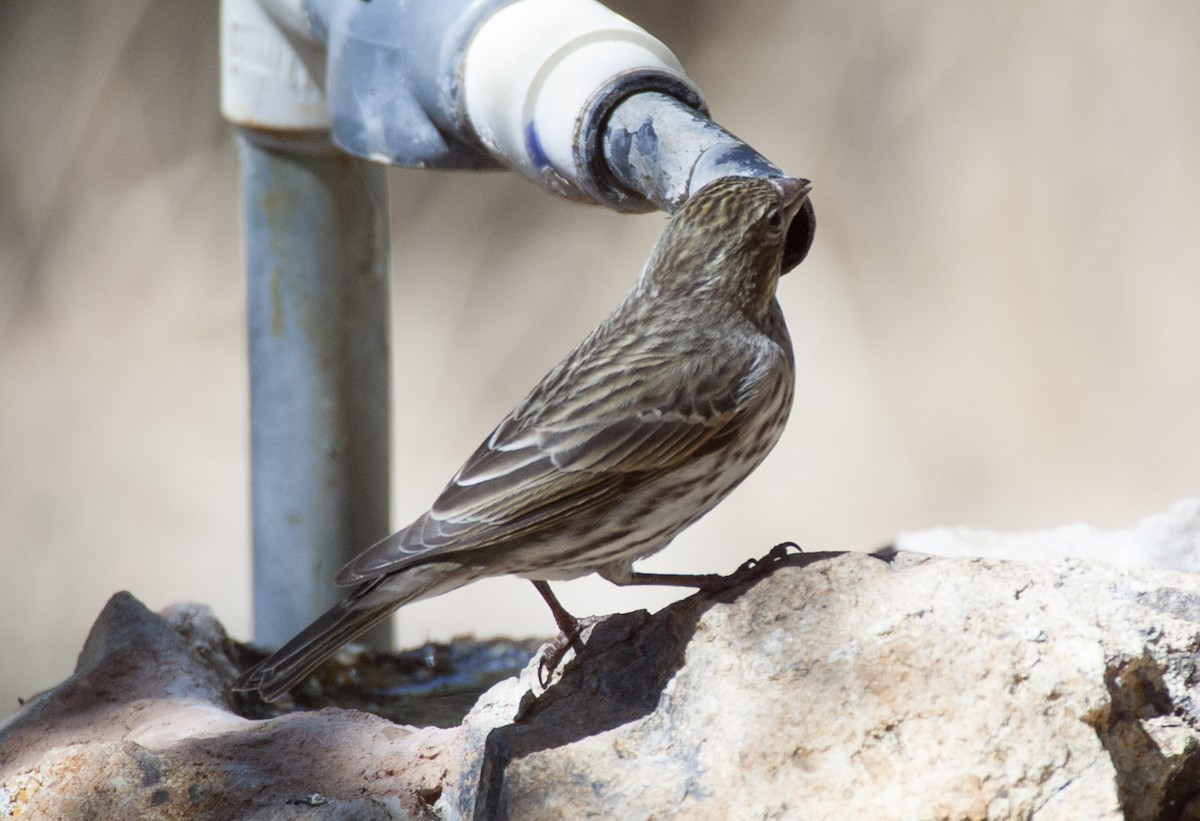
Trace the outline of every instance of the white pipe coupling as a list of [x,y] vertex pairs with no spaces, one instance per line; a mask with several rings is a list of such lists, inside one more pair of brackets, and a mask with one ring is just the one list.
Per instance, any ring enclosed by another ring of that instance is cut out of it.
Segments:
[[694,104],[703,105],[699,94],[670,50],[645,30],[593,0],[519,0],[498,10],[481,25],[467,47],[463,68],[463,95],[467,117],[478,138],[491,152],[519,170],[567,196],[592,200],[595,195],[594,171],[586,154],[599,117],[619,100],[606,98],[616,88],[632,79],[630,91],[647,90],[647,85],[632,78],[658,78],[658,90],[682,91]]
[[323,88],[325,60],[323,46],[311,38],[301,0],[222,0],[220,41],[221,57],[221,110],[227,119],[239,125],[288,131],[329,130],[330,114]]

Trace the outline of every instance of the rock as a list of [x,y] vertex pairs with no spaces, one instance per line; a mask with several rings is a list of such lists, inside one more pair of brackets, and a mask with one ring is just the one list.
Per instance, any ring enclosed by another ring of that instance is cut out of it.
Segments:
[[1182,499],[1165,512],[1148,517],[1132,528],[1105,531],[1089,525],[1075,524],[1047,530],[1005,533],[960,528],[940,528],[903,534],[896,540],[895,549],[947,556],[974,556],[1013,560],[1017,559],[1042,560],[1071,556],[1134,565],[1161,567],[1191,572],[1200,572],[1200,496]]
[[261,723],[232,714],[225,696],[234,673],[235,649],[209,611],[194,605],[176,606],[157,617],[126,592],[112,597],[90,633],[75,673],[60,686],[33,699],[0,730],[0,808],[20,809],[22,818],[348,819],[428,818],[436,793],[427,793],[425,785],[436,785],[447,771],[442,763],[454,731],[403,727],[365,713],[335,710],[291,714]]
[[622,818],[648,818],[673,810],[688,818],[1155,818],[1199,807],[1200,741],[1195,652],[1200,643],[1200,581],[1186,574],[1066,561],[1049,564],[937,559],[901,553],[890,563],[863,554],[846,554],[801,566],[805,556],[727,602],[694,596],[644,621],[596,631],[576,670],[538,700],[528,721],[491,732],[477,799],[487,817],[542,819],[586,816],[589,807],[621,808]]
[[155,616],[126,594],[115,596],[94,628],[72,678],[34,700],[0,731],[0,810],[23,817],[556,819],[576,817],[1038,819],[1200,818],[1200,579],[1186,573],[1070,559],[1042,562],[939,558],[900,551],[883,558],[862,554],[792,556],[773,565],[765,576],[717,595],[698,594],[654,614],[624,614],[601,621],[549,689],[538,687],[536,664],[487,691],[458,728],[403,727],[363,712],[329,709],[252,722],[231,713],[224,696],[238,653],[208,613],[192,606]]

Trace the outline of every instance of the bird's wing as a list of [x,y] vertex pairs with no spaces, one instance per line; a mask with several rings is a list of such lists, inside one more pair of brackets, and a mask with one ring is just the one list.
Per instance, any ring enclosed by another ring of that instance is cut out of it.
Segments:
[[[679,363],[641,363],[614,385],[598,392],[594,402],[575,391],[575,401],[545,401],[545,383],[505,419],[466,462],[427,513],[406,528],[359,555],[339,573],[338,584],[350,584],[396,571],[436,554],[466,552],[552,533],[569,519],[611,504],[634,487],[672,470],[697,453],[717,447],[738,429],[738,397],[752,362],[736,357],[717,366],[703,379],[695,379]],[[547,410],[530,414],[531,404]]]

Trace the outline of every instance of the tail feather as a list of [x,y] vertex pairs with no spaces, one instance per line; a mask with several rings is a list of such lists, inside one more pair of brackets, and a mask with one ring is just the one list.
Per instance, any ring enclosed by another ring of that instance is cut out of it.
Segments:
[[272,655],[240,676],[233,685],[234,690],[259,692],[262,699],[269,702],[278,698],[315,669],[342,646],[380,622],[401,606],[418,599],[452,590],[474,579],[477,574],[453,562],[432,562],[414,567],[405,568],[399,573],[385,573],[361,584],[342,601],[332,607]]
[[269,702],[278,698],[309,674],[345,644],[389,616],[401,604],[397,600],[363,608],[357,599],[351,598],[336,604],[272,655],[240,676],[232,689],[259,692],[262,699]]

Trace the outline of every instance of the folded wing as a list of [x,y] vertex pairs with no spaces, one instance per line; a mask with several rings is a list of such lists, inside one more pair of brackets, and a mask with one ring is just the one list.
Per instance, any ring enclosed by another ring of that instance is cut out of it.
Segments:
[[[435,556],[494,547],[553,534],[576,516],[597,511],[623,497],[630,489],[668,473],[699,452],[719,447],[738,428],[737,400],[752,363],[727,360],[719,372],[699,382],[674,363],[644,363],[632,373],[624,373],[618,388],[591,396],[578,391],[571,401],[533,401],[555,387],[545,382],[497,428],[462,467],[425,515],[355,558],[339,573],[338,584],[352,584],[400,570]],[[541,414],[531,413],[531,406],[553,409]],[[633,382],[637,390],[622,390]]]

